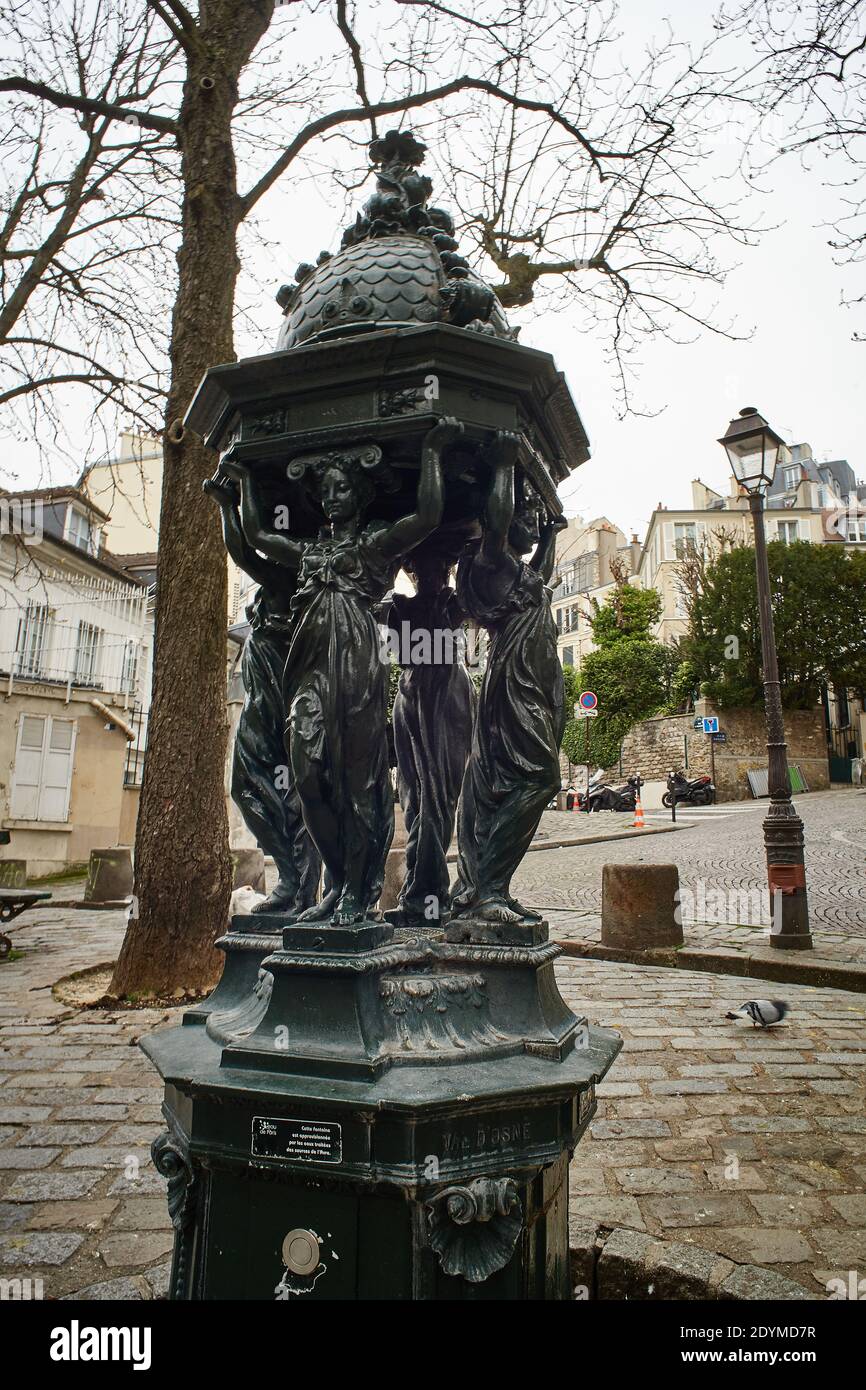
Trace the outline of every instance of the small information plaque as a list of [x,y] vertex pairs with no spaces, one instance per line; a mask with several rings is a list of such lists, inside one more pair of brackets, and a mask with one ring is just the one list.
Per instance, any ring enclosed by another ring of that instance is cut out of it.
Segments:
[[254,1117],[252,1122],[251,1153],[253,1157],[274,1159],[286,1161],[339,1164],[342,1160],[342,1128],[338,1123],[281,1118]]

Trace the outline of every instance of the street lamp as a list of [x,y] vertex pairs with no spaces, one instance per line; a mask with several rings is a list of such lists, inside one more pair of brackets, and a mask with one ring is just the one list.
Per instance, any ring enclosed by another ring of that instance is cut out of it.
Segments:
[[768,758],[769,809],[763,823],[772,914],[770,945],[780,949],[808,949],[812,947],[805,876],[803,823],[796,812],[791,796],[770,591],[770,582],[763,515],[764,497],[772,482],[783,442],[754,407],[747,407],[732,421],[720,442],[725,447],[735,478],[747,494],[754,527],[756,572],[761,634]]

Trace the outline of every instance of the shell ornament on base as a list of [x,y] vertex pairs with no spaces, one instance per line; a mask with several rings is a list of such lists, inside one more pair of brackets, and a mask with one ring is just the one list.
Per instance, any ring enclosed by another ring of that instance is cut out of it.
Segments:
[[427,1201],[429,1239],[445,1274],[462,1277],[472,1283],[480,1283],[503,1268],[512,1257],[523,1226],[523,1213],[516,1185],[512,1179],[481,1177],[464,1186],[451,1186]]

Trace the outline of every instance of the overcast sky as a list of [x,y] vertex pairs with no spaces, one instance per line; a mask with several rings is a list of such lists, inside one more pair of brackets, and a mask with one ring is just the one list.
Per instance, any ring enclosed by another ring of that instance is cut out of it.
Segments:
[[[578,332],[567,311],[545,312],[535,305],[509,314],[512,322],[522,324],[521,342],[551,351],[566,374],[591,441],[592,458],[560,489],[569,514],[606,515],[625,530],[643,535],[655,505],[689,506],[693,477],[727,493],[729,473],[718,438],[743,405],[756,405],[789,443],[810,442],[817,458],[847,458],[860,478],[866,473],[864,450],[866,345],[851,342],[856,327],[864,331],[863,315],[840,306],[840,299],[856,291],[855,271],[835,266],[823,221],[839,208],[839,194],[823,188],[822,181],[851,175],[848,165],[823,160],[809,173],[794,156],[775,165],[761,181],[770,194],[754,199],[748,210],[770,227],[756,248],[720,247],[726,263],[739,262],[718,294],[717,322],[733,322],[746,341],[731,341],[704,331],[685,347],[660,338],[645,344],[633,385],[634,401],[657,415],[618,418],[615,385],[596,338]],[[676,38],[699,44],[707,38],[718,0],[621,0],[622,49],[638,56],[646,41],[663,36],[668,19]],[[270,234],[291,227],[286,264],[289,275],[298,260],[313,260],[320,246],[334,246],[332,212],[310,208],[300,229],[294,220],[283,190],[269,204]],[[723,52],[727,62],[751,63],[752,51],[746,42]],[[718,151],[718,175],[730,171],[732,156],[729,148]],[[447,197],[434,187],[433,201],[447,204]],[[266,299],[263,311],[274,314]]]
[[[671,507],[690,505],[690,481],[698,476],[715,488],[727,492],[728,478],[723,451],[716,441],[741,406],[756,405],[789,443],[810,442],[817,458],[847,458],[860,478],[866,473],[863,444],[866,348],[851,341],[856,328],[864,329],[863,318],[839,305],[843,294],[857,291],[853,270],[835,267],[823,221],[838,209],[838,194],[822,189],[822,179],[844,176],[845,168],[824,161],[818,172],[802,171],[794,157],[774,166],[764,183],[772,191],[752,208],[776,229],[765,232],[756,248],[725,247],[724,258],[741,261],[718,293],[718,322],[733,322],[746,341],[732,341],[699,331],[687,347],[660,338],[645,343],[632,386],[635,403],[657,414],[619,419],[612,375],[595,336],[580,332],[568,311],[546,312],[535,305],[510,315],[522,327],[521,342],[551,351],[567,376],[591,441],[592,457],[561,489],[567,512],[591,518],[602,513],[628,532],[644,533],[652,511],[660,501]],[[256,258],[256,290],[244,305],[273,342],[281,320],[273,294],[301,260],[313,260],[323,246],[337,247],[339,232],[332,209],[309,198],[299,219],[297,190],[280,185],[262,204],[264,230],[281,252]],[[621,0],[621,21],[635,54],[645,40],[661,33],[668,17],[678,38],[706,38],[716,0]],[[36,481],[36,462],[31,467],[24,449],[19,460],[19,487]],[[719,152],[718,171],[730,165],[729,150]],[[252,350],[241,329],[237,343],[240,353]],[[447,192],[436,188],[433,201],[448,205]],[[57,469],[55,482],[72,477],[72,469]]]
[[[559,316],[539,317],[525,332],[525,340],[552,349],[567,373],[590,436],[593,457],[562,490],[567,509],[590,517],[602,513],[624,528],[643,534],[655,505],[690,506],[690,481],[697,477],[727,493],[730,474],[718,438],[743,405],[756,405],[788,443],[810,442],[817,458],[847,458],[860,479],[866,474],[866,343],[851,342],[855,328],[864,331],[864,313],[842,308],[839,300],[859,288],[854,269],[834,266],[827,228],[819,225],[839,207],[839,194],[821,185],[851,173],[844,165],[821,161],[816,172],[803,170],[794,156],[775,165],[764,182],[772,192],[753,204],[776,229],[764,233],[757,248],[734,251],[740,267],[730,273],[719,296],[719,320],[733,318],[748,341],[732,342],[705,332],[685,348],[660,340],[644,352],[635,393],[649,409],[662,411],[656,418],[617,418],[609,377],[590,342],[578,340]],[[623,0],[623,16],[647,29],[670,15],[677,33],[697,34],[700,20],[717,7],[703,0]]]

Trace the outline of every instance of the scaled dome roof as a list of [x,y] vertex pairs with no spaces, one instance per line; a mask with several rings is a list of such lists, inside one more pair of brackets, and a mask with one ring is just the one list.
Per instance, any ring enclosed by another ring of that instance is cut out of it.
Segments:
[[442,322],[503,338],[514,339],[518,331],[510,329],[493,290],[472,272],[457,250],[451,217],[441,209],[427,207],[431,181],[415,172],[426,150],[410,133],[392,131],[370,145],[371,162],[377,173],[377,191],[344,234],[341,251],[333,255],[323,251],[316,266],[300,265],[294,286],[283,286],[277,296],[286,316],[276,346],[281,350],[318,340],[396,327]]

